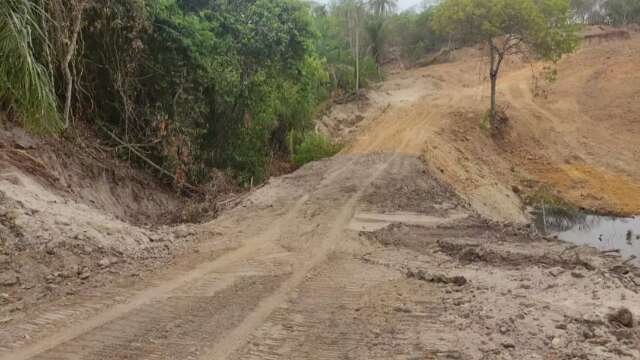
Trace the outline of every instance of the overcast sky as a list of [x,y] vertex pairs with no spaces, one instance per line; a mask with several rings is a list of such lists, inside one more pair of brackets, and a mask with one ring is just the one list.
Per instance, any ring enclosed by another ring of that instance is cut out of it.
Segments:
[[399,0],[398,3],[399,10],[404,10],[416,5],[420,4],[423,1],[419,0]]
[[[422,0],[398,0],[398,10],[402,11],[407,9],[413,6],[418,5],[422,3]],[[321,3],[327,3],[330,1],[328,0],[315,0]]]

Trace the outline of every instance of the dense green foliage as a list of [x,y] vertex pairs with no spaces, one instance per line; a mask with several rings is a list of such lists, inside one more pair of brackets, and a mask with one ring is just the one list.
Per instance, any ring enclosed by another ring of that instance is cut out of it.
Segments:
[[372,42],[366,37],[366,25],[370,23],[373,16],[368,12],[364,2],[357,0],[344,0],[330,3],[329,5],[316,5],[312,10],[314,27],[318,35],[315,43],[315,47],[319,55],[326,60],[327,68],[332,85],[330,89],[336,96],[347,95],[355,92],[358,88],[365,87],[371,82],[380,79],[375,57],[369,49]]
[[295,147],[292,159],[294,164],[298,166],[301,166],[309,162],[315,161],[332,156],[339,151],[339,146],[334,144],[325,136],[318,134],[307,134],[301,144]]
[[603,8],[604,10],[604,17],[609,24],[616,25],[626,25],[632,23],[640,24],[640,0],[607,0],[604,4]]
[[61,126],[60,118],[57,109],[57,101],[48,69],[37,59],[37,47],[44,45],[37,42],[42,31],[39,20],[42,15],[42,9],[32,1],[24,0],[0,0],[0,104],[21,114],[21,119],[25,127],[38,132],[57,132]]
[[435,11],[435,7],[429,7],[420,12],[407,11],[393,16],[388,20],[387,29],[387,42],[394,45],[399,51],[402,58],[411,62],[419,59],[428,53],[433,52],[444,46],[449,46],[448,37],[440,34],[435,31],[433,27],[433,16]]
[[274,2],[269,0],[215,1],[160,0],[145,4],[123,0],[111,0],[107,5],[90,9],[86,16],[84,67],[88,75],[84,80],[88,94],[84,104],[92,104],[100,122],[109,128],[128,144],[134,143],[155,162],[175,173],[178,181],[200,182],[206,179],[210,167],[226,169],[242,182],[259,181],[265,176],[267,161],[272,148],[284,143],[287,131],[293,129],[302,130],[308,127],[326,77],[322,63],[313,50],[313,34],[307,8],[300,1],[288,0]]
[[332,153],[330,143],[311,133],[313,116],[321,103],[334,98],[351,98],[368,85],[383,78],[387,62],[411,63],[444,46],[459,46],[472,41],[488,42],[500,58],[516,48],[500,48],[491,40],[506,36],[510,42],[526,43],[538,56],[554,60],[574,47],[572,28],[567,20],[621,24],[640,20],[640,0],[572,0],[570,14],[567,0],[445,0],[441,6],[425,6],[422,10],[396,13],[396,0],[332,0],[323,5],[302,0],[109,0],[96,2],[85,0],[0,0],[0,110],[8,112],[30,129],[55,133],[79,120],[96,129],[120,156],[171,177],[176,184],[206,182],[212,168],[223,169],[242,183],[259,182],[268,174],[272,157],[291,158],[300,163]]

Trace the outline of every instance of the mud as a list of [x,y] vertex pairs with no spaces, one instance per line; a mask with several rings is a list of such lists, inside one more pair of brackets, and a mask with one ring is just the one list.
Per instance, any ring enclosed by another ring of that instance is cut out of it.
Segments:
[[[634,315],[640,313],[639,277],[634,271],[621,271],[622,260],[605,256],[595,249],[570,247],[567,243],[546,241],[526,227],[499,224],[482,219],[466,202],[442,185],[417,159],[398,154],[342,155],[303,167],[298,172],[275,179],[242,199],[238,205],[210,223],[200,226],[211,234],[193,246],[194,252],[175,257],[165,269],[42,304],[0,324],[1,359],[295,359],[524,359],[573,358],[607,359],[638,358],[638,326],[621,329],[607,318],[612,311],[624,307]],[[410,210],[419,216],[450,220],[407,225],[404,217],[372,233],[350,230],[350,223],[360,214],[372,212],[383,216]],[[395,188],[401,180],[409,191],[371,194],[376,189]],[[431,194],[418,207],[413,194]],[[421,181],[400,174],[421,174]]]
[[579,245],[588,245],[606,252],[618,254],[628,261],[640,265],[640,217],[623,217],[594,215],[575,210],[568,213],[555,214],[550,208],[543,212],[537,210],[535,223],[540,231],[562,240]]

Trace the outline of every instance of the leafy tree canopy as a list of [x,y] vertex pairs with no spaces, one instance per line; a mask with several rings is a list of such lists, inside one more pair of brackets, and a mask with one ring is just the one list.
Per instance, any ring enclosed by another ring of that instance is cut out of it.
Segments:
[[446,0],[437,7],[434,19],[434,28],[441,33],[453,36],[466,42],[493,41],[502,36],[505,44],[501,47],[506,51],[516,50],[519,45],[526,45],[540,56],[550,60],[558,60],[563,54],[573,51],[576,44],[575,27],[570,20],[570,9],[568,0]]
[[573,51],[577,43],[575,32],[575,26],[571,20],[570,4],[568,0],[446,0],[435,9],[433,28],[442,34],[450,36],[467,43],[482,42],[487,43],[490,53],[490,68],[489,73],[492,87],[491,114],[492,120],[496,121],[496,83],[501,65],[506,56],[516,53],[531,52],[544,60],[558,61],[562,55]]

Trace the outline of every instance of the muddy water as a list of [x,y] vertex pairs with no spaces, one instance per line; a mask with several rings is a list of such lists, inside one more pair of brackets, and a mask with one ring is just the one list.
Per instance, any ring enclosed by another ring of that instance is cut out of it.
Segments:
[[564,213],[545,213],[544,219],[541,211],[536,211],[536,226],[541,230],[562,240],[580,245],[589,245],[602,250],[611,250],[618,249],[624,258],[635,258],[634,262],[640,265],[640,216],[626,218],[596,215],[581,213],[568,214]]

